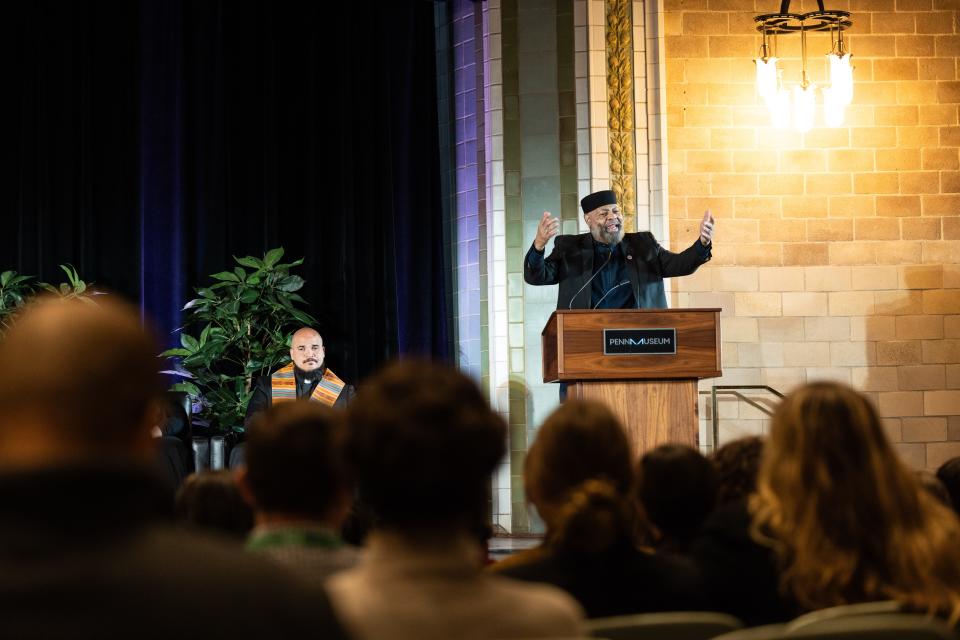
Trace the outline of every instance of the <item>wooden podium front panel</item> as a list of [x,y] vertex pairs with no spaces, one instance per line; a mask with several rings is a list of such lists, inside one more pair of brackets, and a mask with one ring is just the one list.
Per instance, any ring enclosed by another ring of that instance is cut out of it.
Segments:
[[[543,367],[544,382],[595,380],[618,380],[709,378],[721,376],[720,362],[719,309],[690,309],[658,310],[612,310],[608,311],[566,310],[554,312],[542,333]],[[604,329],[663,328],[675,329],[677,337],[677,353],[662,355],[604,355]]]
[[624,426],[632,446],[634,458],[661,444],[668,443],[686,444],[697,448],[699,429],[697,379],[679,379],[675,380],[634,381],[586,381],[570,383],[568,387],[568,397],[598,401],[608,406],[621,421]]

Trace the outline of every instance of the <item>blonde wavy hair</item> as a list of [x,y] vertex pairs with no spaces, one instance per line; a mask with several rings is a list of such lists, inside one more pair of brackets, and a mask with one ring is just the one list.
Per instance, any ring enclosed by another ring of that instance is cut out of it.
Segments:
[[750,500],[754,539],[773,547],[781,566],[781,590],[809,610],[849,603],[893,599],[910,609],[945,615],[954,623],[960,618],[960,523],[953,513],[921,489],[915,475],[905,467],[887,440],[876,411],[865,397],[843,384],[820,382],[803,386],[786,397],[774,414],[771,433],[763,454],[756,493]]

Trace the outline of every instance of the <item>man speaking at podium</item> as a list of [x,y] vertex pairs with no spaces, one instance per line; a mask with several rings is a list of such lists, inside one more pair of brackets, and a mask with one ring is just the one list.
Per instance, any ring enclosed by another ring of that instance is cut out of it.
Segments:
[[[662,248],[650,232],[623,233],[623,217],[613,191],[603,190],[584,197],[580,204],[590,232],[577,235],[558,235],[560,221],[548,212],[543,212],[533,244],[526,255],[524,267],[524,279],[530,285],[548,285],[559,284],[558,309],[631,309],[667,307],[663,278],[689,275],[710,259],[714,221],[709,211],[705,213],[700,226],[700,237],[692,246],[677,254]],[[553,252],[545,258],[545,245],[556,235]]]

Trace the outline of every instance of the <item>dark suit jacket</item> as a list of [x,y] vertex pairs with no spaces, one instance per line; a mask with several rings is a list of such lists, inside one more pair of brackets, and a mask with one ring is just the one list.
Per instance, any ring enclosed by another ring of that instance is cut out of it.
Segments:
[[[626,270],[631,283],[638,308],[666,308],[667,305],[662,278],[689,275],[710,258],[710,247],[698,248],[699,240],[681,253],[673,253],[661,247],[650,232],[625,233],[622,243],[626,261]],[[550,255],[545,257],[539,269],[533,268],[530,258],[535,249],[531,246],[524,263],[524,276],[527,283],[533,285],[546,285],[559,284],[557,309],[591,309],[591,286],[585,286],[593,274],[594,248],[592,237],[590,233],[575,235],[559,235],[554,240],[554,248]]]

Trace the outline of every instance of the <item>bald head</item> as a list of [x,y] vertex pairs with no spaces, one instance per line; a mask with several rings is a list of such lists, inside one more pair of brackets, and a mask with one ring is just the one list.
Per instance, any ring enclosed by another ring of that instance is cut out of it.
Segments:
[[48,299],[30,306],[0,342],[0,460],[16,465],[18,455],[29,449],[33,456],[47,452],[51,458],[92,455],[146,453],[151,409],[162,392],[157,343],[142,329],[136,308],[105,297],[96,305],[77,300]]
[[310,327],[303,327],[293,334],[291,342],[290,356],[296,367],[305,372],[311,372],[320,368],[324,362],[325,353],[322,339],[319,333]]

